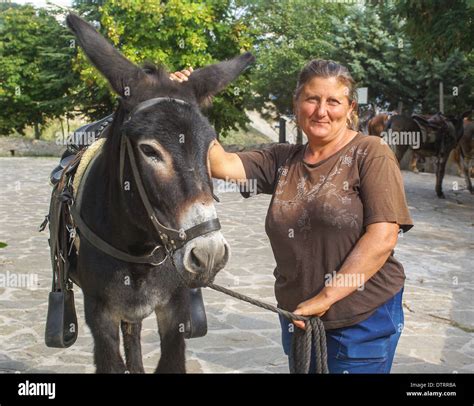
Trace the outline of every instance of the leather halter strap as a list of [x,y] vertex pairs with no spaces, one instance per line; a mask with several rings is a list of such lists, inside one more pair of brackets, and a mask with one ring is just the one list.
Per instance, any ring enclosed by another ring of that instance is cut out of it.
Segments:
[[137,256],[129,254],[114,247],[101,238],[90,229],[79,214],[74,204],[70,209],[71,215],[72,215],[76,226],[79,230],[80,235],[95,247],[108,255],[125,262],[144,264],[150,264],[154,266],[158,266],[164,263],[168,259],[169,254],[166,250],[165,246],[161,245],[157,245],[149,254],[141,256]]
[[[105,253],[113,257],[126,262],[146,264],[150,264],[156,266],[163,264],[172,253],[183,246],[188,242],[197,237],[219,230],[221,226],[218,218],[209,220],[196,225],[186,230],[182,229],[178,230],[165,226],[159,221],[149,200],[140,175],[134,154],[131,142],[124,132],[122,133],[120,147],[120,177],[121,187],[123,187],[123,175],[125,159],[125,154],[127,153],[130,163],[134,180],[136,184],[142,202],[149,218],[160,238],[162,244],[155,247],[150,254],[142,256],[136,256],[122,251],[112,246],[92,231],[82,219],[74,204],[71,208],[71,213],[78,228],[82,236],[96,247]],[[142,102],[133,109],[126,121],[130,120],[134,114],[154,105],[163,102],[176,102],[182,105],[190,105],[183,100],[166,97],[159,97]],[[163,251],[164,255],[157,256],[160,251]]]
[[145,207],[148,216],[160,237],[161,241],[172,251],[173,251],[181,247],[187,242],[197,237],[220,229],[221,228],[219,220],[217,218],[206,221],[190,228],[186,230],[182,229],[178,230],[164,226],[158,219],[155,214],[152,206],[145,191],[135,158],[130,140],[125,135],[121,136],[126,138],[126,147],[136,185],[138,189],[141,200]]
[[174,98],[168,97],[158,97],[150,99],[140,103],[136,106],[133,109],[129,115],[126,121],[127,121],[137,113],[154,105],[163,102],[173,102],[182,105],[190,106],[191,105],[187,102],[181,99]]

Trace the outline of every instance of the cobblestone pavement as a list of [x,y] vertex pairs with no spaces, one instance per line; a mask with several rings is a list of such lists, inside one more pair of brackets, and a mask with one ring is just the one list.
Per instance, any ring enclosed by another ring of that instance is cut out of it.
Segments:
[[[434,175],[403,172],[408,200],[416,226],[399,240],[395,254],[405,267],[407,278],[404,299],[406,324],[396,355],[393,372],[441,372],[450,373],[474,372],[474,290],[472,266],[474,196],[464,190],[464,180],[448,175],[444,182],[447,200],[437,199],[434,192]],[[0,158],[0,241],[9,245],[0,250],[0,324],[0,372],[93,372],[92,338],[84,320],[81,290],[76,288],[76,303],[79,321],[79,338],[70,349],[51,349],[44,345],[44,328],[51,277],[47,233],[38,233],[37,229],[47,211],[50,191],[48,174],[58,161],[52,158]],[[205,288],[204,293],[208,316],[209,331],[206,337],[187,341],[188,372],[287,372],[287,361],[281,349],[278,319],[275,315]],[[236,193],[223,193],[217,207],[224,234],[232,248],[232,257],[227,267],[216,277],[216,283],[263,300],[273,303],[273,272],[274,261],[264,229],[264,220],[270,196],[259,196],[244,200]],[[154,317],[145,319],[142,338],[145,369],[151,373],[159,360],[159,338]],[[26,287],[17,287],[12,279],[30,277]]]

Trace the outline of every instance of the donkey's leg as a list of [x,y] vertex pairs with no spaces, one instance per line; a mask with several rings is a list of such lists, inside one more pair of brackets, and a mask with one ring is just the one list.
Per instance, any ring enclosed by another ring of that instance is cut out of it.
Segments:
[[416,153],[414,151],[409,165],[411,171],[415,173],[419,173],[419,171],[417,167],[418,157]]
[[120,354],[119,320],[114,319],[109,311],[102,304],[92,297],[84,295],[84,305],[86,322],[91,330],[94,340],[94,359],[96,367],[96,373],[123,373],[127,370]]
[[452,154],[452,160],[455,164],[456,165],[457,171],[458,176],[462,176],[463,172],[463,168],[462,161],[461,153],[460,149],[462,149],[458,146],[455,148],[454,148],[451,154]]
[[157,318],[161,342],[161,357],[155,373],[185,373],[185,350],[184,329],[187,318],[187,314],[189,306],[187,299],[185,288],[179,288],[176,292],[168,304],[163,307],[155,309]]
[[396,145],[395,152],[396,157],[399,163],[399,165],[406,152],[408,148],[408,146],[406,145]]
[[444,154],[439,157],[438,156],[436,175],[436,187],[435,189],[438,197],[441,198],[445,198],[445,196],[442,190],[442,184],[444,177],[446,164],[447,162],[447,154]]
[[474,192],[472,184],[470,177],[470,159],[466,159],[463,154],[459,154],[461,155],[461,159],[466,186],[470,193],[474,195]]
[[121,326],[127,370],[131,373],[145,373],[142,360],[141,343],[140,339],[142,326],[142,322],[132,323],[121,321]]

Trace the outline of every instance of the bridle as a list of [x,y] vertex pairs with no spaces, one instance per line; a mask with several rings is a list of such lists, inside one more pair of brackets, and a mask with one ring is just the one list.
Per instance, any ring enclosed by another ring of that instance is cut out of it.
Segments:
[[[144,206],[148,216],[161,241],[149,254],[142,256],[135,256],[120,250],[114,247],[98,236],[88,227],[82,219],[74,204],[71,208],[71,213],[80,234],[93,245],[105,253],[117,259],[127,262],[145,264],[156,266],[162,265],[177,250],[190,241],[198,237],[220,229],[221,226],[218,218],[209,220],[196,225],[186,230],[182,229],[177,230],[163,225],[158,219],[148,197],[142,181],[134,154],[131,142],[126,133],[122,131],[121,135],[120,152],[120,183],[123,188],[123,175],[126,156],[128,156],[132,172],[133,178],[138,190],[140,198]],[[124,122],[125,123],[131,119],[136,113],[160,103],[167,102],[171,102],[190,106],[190,104],[182,100],[168,97],[157,97],[143,102],[137,105],[128,116]]]

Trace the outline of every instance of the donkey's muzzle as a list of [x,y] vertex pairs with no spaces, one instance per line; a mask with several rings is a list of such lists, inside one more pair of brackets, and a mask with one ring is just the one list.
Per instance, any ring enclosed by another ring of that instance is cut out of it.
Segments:
[[212,277],[225,266],[229,258],[230,249],[228,244],[220,232],[215,232],[205,236],[196,238],[186,245],[183,260],[184,269],[198,278]]

